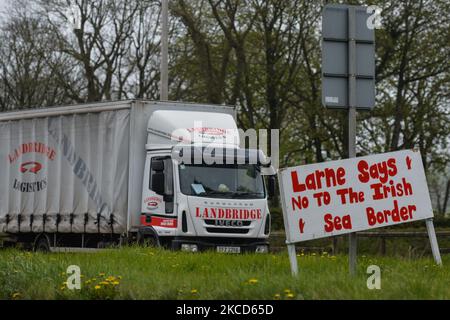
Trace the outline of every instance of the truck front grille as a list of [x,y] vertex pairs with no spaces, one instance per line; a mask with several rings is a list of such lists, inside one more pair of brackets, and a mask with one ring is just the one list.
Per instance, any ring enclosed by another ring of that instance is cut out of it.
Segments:
[[247,227],[251,225],[251,221],[249,220],[219,220],[209,219],[205,219],[204,221],[207,225],[219,227],[227,226],[232,227],[243,227],[247,226]]
[[209,233],[220,233],[225,234],[223,233],[234,234],[246,234],[250,231],[249,230],[248,228],[229,228],[211,227],[207,227],[206,230]]

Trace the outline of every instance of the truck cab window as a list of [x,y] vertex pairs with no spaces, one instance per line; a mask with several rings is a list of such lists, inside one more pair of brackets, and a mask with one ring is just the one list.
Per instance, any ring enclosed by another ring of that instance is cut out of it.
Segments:
[[255,165],[183,165],[179,165],[180,183],[180,187],[183,194],[188,195],[202,197],[230,198],[241,199],[261,199],[265,198],[264,186],[262,177],[259,168]]
[[173,204],[174,200],[173,193],[173,172],[172,161],[170,157],[153,157],[151,160],[149,180],[149,189],[162,196],[165,203],[165,213],[173,213]]

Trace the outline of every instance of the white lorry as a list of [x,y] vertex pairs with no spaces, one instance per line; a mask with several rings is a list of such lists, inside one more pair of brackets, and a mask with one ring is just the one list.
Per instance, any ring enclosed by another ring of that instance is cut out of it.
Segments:
[[[0,232],[4,245],[18,244],[38,250],[69,250],[73,248],[100,248],[111,245],[136,242],[189,251],[208,249],[227,252],[267,252],[270,220],[265,183],[272,187],[273,179],[262,179],[265,173],[270,174],[270,165],[261,151],[240,148],[236,133],[235,108],[225,106],[133,100],[67,106],[0,113]],[[207,149],[204,143],[214,147],[212,152],[197,152]]]

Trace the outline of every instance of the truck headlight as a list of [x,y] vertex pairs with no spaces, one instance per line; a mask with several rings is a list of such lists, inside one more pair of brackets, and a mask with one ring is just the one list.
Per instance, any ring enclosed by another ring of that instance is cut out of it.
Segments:
[[259,253],[267,253],[269,252],[269,248],[268,245],[257,245],[256,247],[256,251],[254,252]]
[[181,247],[181,251],[192,252],[197,252],[198,250],[198,246],[195,244],[182,244]]

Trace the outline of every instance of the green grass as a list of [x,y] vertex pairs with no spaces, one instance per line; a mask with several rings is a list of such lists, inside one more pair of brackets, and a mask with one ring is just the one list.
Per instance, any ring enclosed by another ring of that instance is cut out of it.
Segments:
[[[431,259],[417,259],[411,260],[399,258],[359,256],[358,275],[352,278],[348,274],[347,259],[345,255],[333,257],[326,255],[298,255],[299,275],[296,279],[291,276],[287,253],[260,255],[253,254],[239,255],[220,254],[211,252],[195,254],[143,248],[122,248],[108,250],[96,253],[59,253],[45,254],[14,250],[0,250],[0,299],[203,299],[404,299],[450,299],[450,256],[443,256],[444,267],[436,267]],[[82,276],[82,290],[68,290],[63,283],[67,278],[65,271],[69,265],[79,265]],[[369,290],[366,285],[367,277],[366,268],[373,263],[381,267],[381,290]],[[108,281],[103,281],[109,276],[113,276]]]

